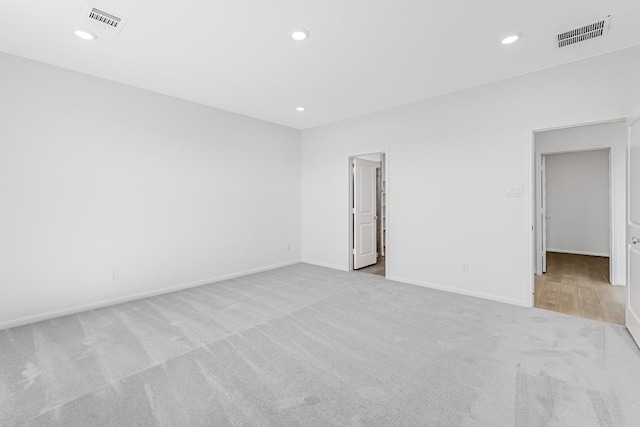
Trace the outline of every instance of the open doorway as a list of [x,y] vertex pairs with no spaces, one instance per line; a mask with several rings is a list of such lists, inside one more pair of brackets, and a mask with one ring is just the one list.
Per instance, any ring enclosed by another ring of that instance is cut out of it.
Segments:
[[620,151],[624,142],[624,123],[606,123],[602,124],[539,132],[534,135],[536,162],[535,188],[536,248],[534,291],[534,306],[540,308],[607,322],[624,325],[625,319],[626,290],[624,286],[611,286],[625,281],[618,274],[621,260],[615,246],[617,239],[615,225],[620,214],[624,215],[625,208],[623,200],[614,201],[615,194],[624,195],[625,189],[616,173],[624,175],[624,153]]
[[350,210],[349,215],[350,229],[350,269],[386,277],[387,233],[387,188],[386,155],[382,152],[353,156],[349,160],[349,182]]

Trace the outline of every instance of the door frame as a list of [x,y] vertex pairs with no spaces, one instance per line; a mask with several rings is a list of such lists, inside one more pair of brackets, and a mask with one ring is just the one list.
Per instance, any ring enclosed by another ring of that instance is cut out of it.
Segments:
[[[535,195],[534,208],[536,244],[534,258],[535,256],[535,274],[540,275],[546,273],[546,254],[544,262],[540,256],[540,248],[546,245],[545,233],[543,233],[543,228],[546,232],[546,227],[543,227],[546,217],[546,213],[545,211],[545,219],[543,219],[541,214],[542,202],[544,199],[544,207],[546,211],[546,158],[546,154],[538,153],[536,151],[535,156]],[[541,181],[542,163],[543,157],[545,160],[545,175],[544,179],[545,183],[545,187],[543,190]]]
[[[627,118],[618,118],[614,119],[590,122],[556,127],[535,129],[531,130],[530,161],[530,179],[529,186],[532,203],[530,213],[531,232],[530,239],[529,299],[530,303],[530,307],[534,307],[535,280],[537,261],[537,242],[539,229],[536,225],[536,218],[538,214],[536,196],[536,175],[537,167],[536,134],[541,132],[604,124],[620,122],[627,122]],[[603,144],[602,146],[585,148],[584,150],[571,150],[574,151],[588,151],[596,149],[609,149],[610,157],[609,173],[610,181],[610,283],[614,283],[615,276],[614,259],[618,260],[619,255],[625,256],[626,261],[626,254],[617,254],[616,250],[616,245],[617,241],[615,233],[617,221],[616,216],[618,212],[615,207],[616,201],[620,196],[626,199],[626,191],[621,195],[615,193],[622,191],[614,186],[615,168],[613,153],[613,145],[607,145]],[[558,154],[568,152],[567,150],[560,150],[556,151],[546,152],[539,154]],[[627,212],[625,207],[625,218]]]
[[347,216],[349,235],[347,252],[348,262],[348,271],[354,271],[354,261],[353,257],[354,239],[353,208],[354,210],[353,195],[353,187],[354,183],[353,174],[353,158],[375,154],[384,154],[384,158],[383,165],[386,183],[385,191],[386,195],[385,230],[385,248],[386,246],[385,257],[386,269],[387,273],[385,276],[389,274],[387,253],[390,246],[389,232],[390,204],[390,185],[389,162],[389,148],[384,150],[372,151],[348,156],[347,172],[348,176],[348,209]]
[[[617,254],[614,249],[614,192],[613,181],[614,177],[613,170],[613,159],[611,146],[599,148],[590,148],[571,150],[536,152],[536,162],[539,162],[543,156],[558,154],[566,154],[596,151],[606,151],[609,157],[608,166],[608,176],[609,180],[608,184],[609,196],[609,234],[610,282],[613,286],[615,282],[615,263],[614,259],[617,260]],[[535,208],[536,214],[536,250],[539,244],[542,240],[542,234],[543,228],[541,223],[540,208],[537,199]],[[536,252],[536,275],[541,268],[538,265],[539,260]],[[540,189],[539,196],[545,193]],[[545,182],[548,182],[545,175]]]

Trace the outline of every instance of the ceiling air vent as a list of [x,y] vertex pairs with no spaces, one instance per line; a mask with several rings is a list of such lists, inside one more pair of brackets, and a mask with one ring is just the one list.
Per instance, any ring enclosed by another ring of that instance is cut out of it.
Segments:
[[94,24],[99,26],[104,29],[112,31],[119,32],[126,22],[126,19],[104,11],[98,8],[91,4],[89,4],[85,15],[85,19],[86,19]]
[[608,31],[611,17],[610,15],[594,23],[570,30],[557,35],[557,39],[558,47],[561,48],[591,39],[606,35]]

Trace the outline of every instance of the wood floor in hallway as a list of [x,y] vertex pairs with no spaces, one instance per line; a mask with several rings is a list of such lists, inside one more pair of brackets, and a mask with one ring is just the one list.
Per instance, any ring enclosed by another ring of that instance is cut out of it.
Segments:
[[609,282],[609,258],[548,252],[547,257],[547,272],[540,276],[535,276],[535,307],[587,318],[621,325],[625,325],[625,309],[627,290],[626,286],[612,286]]

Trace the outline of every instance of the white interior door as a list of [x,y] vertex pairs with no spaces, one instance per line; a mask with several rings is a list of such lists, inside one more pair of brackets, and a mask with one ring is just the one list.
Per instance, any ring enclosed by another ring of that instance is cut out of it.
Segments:
[[354,169],[354,187],[353,191],[354,205],[353,213],[354,215],[354,269],[362,268],[377,262],[377,221],[376,211],[377,203],[376,172],[379,162],[370,161],[356,158],[353,165]]
[[640,345],[640,119],[630,126],[629,143],[628,189],[628,204],[629,210],[628,214],[627,237],[628,267],[628,289],[626,313],[626,325],[636,342]]
[[537,240],[537,249],[536,274],[540,275],[546,272],[546,258],[547,237],[546,222],[548,218],[546,212],[546,176],[545,155],[540,155],[537,159],[537,169],[536,174],[537,184],[536,188],[537,224],[538,233]]

